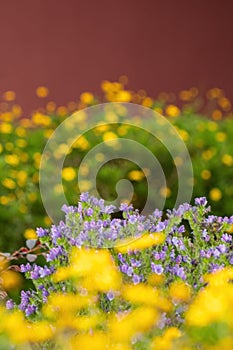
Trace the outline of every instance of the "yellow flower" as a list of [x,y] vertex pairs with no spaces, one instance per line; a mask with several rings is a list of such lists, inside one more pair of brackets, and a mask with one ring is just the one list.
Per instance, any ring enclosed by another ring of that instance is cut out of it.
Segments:
[[6,178],[2,180],[2,182],[3,186],[7,188],[12,190],[16,188],[16,184],[14,180],[13,182],[13,180],[9,178]]
[[119,137],[113,132],[108,131],[110,132],[105,132],[103,136],[103,140],[106,141],[117,139]]
[[67,107],[63,106],[59,106],[56,111],[56,112],[60,117],[64,117],[68,115],[68,112]]
[[17,182],[20,187],[22,187],[26,184],[27,178],[28,175],[27,175],[26,171],[22,170],[20,170],[17,174]]
[[20,139],[16,140],[16,145],[21,148],[23,148],[27,146],[27,141],[24,139]]
[[0,202],[2,205],[6,205],[12,201],[10,197],[8,196],[0,196]]
[[73,144],[72,147],[77,148],[78,148],[84,151],[89,149],[90,145],[88,141],[84,136],[80,136]]
[[70,266],[66,268],[59,268],[53,277],[55,281],[59,281],[71,277],[76,278],[78,284],[90,291],[101,291],[103,292],[111,290],[116,290],[120,288],[121,282],[121,276],[119,271],[115,264],[109,251],[105,250],[83,249],[73,249],[71,256],[71,261]]
[[162,244],[165,240],[165,234],[161,232],[157,232],[155,233],[146,233],[140,237],[138,238],[135,237],[131,238],[127,238],[120,241],[119,241],[115,247],[116,250],[122,253],[125,253],[129,251],[136,250],[140,250],[144,249],[149,248],[155,245]]
[[153,274],[149,275],[148,279],[148,283],[153,286],[156,286],[163,285],[163,284],[165,281],[165,276],[162,274],[158,275],[160,274],[152,273]]
[[178,132],[183,141],[187,141],[189,139],[189,135],[188,132],[182,129],[177,129]]
[[120,315],[114,315],[110,318],[108,323],[109,333],[111,337],[114,341],[119,341],[123,342],[128,341],[135,335],[140,332],[145,332],[149,330],[157,323],[158,319],[158,312],[152,307],[147,306],[143,306],[124,314]]
[[174,281],[170,286],[169,291],[169,295],[174,301],[181,302],[187,302],[190,300],[191,296],[191,290],[190,286],[189,286],[182,281]]
[[22,278],[20,274],[14,271],[10,270],[5,270],[7,271],[2,272],[0,276],[1,280],[1,285],[4,290],[8,291],[14,289],[19,288],[22,282]]
[[36,125],[49,126],[51,123],[51,119],[50,117],[39,112],[37,112],[32,115],[32,119],[31,119],[34,124]]
[[15,130],[15,131],[17,135],[17,136],[21,137],[25,137],[27,132],[26,132],[25,128],[21,127],[23,126],[18,126]]
[[232,156],[228,154],[224,154],[222,158],[222,163],[230,167],[233,165],[233,158]]
[[172,350],[174,349],[173,344],[173,340],[177,339],[178,338],[182,335],[180,330],[178,328],[174,327],[171,327],[166,330],[165,331],[162,336],[155,337],[152,342],[152,345],[151,350]]
[[180,109],[176,106],[172,104],[171,104],[167,106],[165,111],[167,116],[170,117],[176,117],[180,115]]
[[142,106],[148,107],[148,108],[152,107],[153,103],[153,100],[149,97],[145,97],[142,102]]
[[88,105],[93,103],[94,101],[94,97],[92,93],[88,92],[85,92],[81,94],[80,99],[83,103]]
[[35,230],[31,228],[27,228],[29,229],[26,229],[24,233],[24,237],[27,239],[37,239],[37,235]]
[[76,171],[71,167],[65,167],[67,168],[63,168],[62,171],[62,178],[67,181],[71,181],[75,179],[76,177]]
[[218,132],[216,135],[216,140],[219,142],[224,142],[226,139],[227,135],[223,132]]
[[204,180],[208,180],[211,176],[211,172],[209,170],[205,169],[201,172],[201,176]]
[[9,102],[15,100],[16,96],[15,92],[10,90],[5,92],[4,92],[3,96],[4,100],[8,101]]
[[109,345],[109,340],[106,334],[102,332],[98,331],[97,333],[97,331],[91,334],[80,334],[76,336],[71,339],[71,349],[73,350],[77,349],[94,350],[103,350],[109,348],[110,344]]
[[43,86],[39,86],[36,90],[36,93],[38,97],[43,98],[47,97],[49,93],[49,91],[47,87]]
[[144,179],[145,175],[144,172],[143,172],[140,170],[133,170],[129,172],[128,177],[130,180],[137,181],[142,181],[140,180]]
[[202,158],[205,160],[209,160],[215,155],[216,151],[215,149],[209,149],[202,152]]
[[222,118],[222,112],[221,111],[216,109],[216,111],[215,109],[212,113],[212,119],[217,120],[223,119]]
[[118,102],[130,102],[131,100],[131,94],[130,92],[125,90],[122,90],[118,92],[115,97],[115,101]]
[[0,124],[0,132],[4,134],[10,134],[13,130],[13,128],[11,124],[7,123],[3,122],[5,123]]
[[170,188],[166,187],[162,187],[159,192],[162,197],[166,198],[170,197],[172,192],[171,192]]
[[216,187],[214,189],[213,187],[209,193],[210,199],[214,201],[219,201],[222,197],[222,193],[220,189]]

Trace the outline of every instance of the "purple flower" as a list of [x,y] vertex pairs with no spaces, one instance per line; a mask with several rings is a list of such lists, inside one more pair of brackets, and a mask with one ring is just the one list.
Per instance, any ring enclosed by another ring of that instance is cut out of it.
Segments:
[[129,215],[128,218],[128,222],[131,224],[135,224],[136,223],[138,218],[137,217],[136,215]]
[[62,238],[61,224],[61,222],[59,226],[52,225],[51,231],[51,235],[54,245],[57,241],[57,239]]
[[83,192],[85,193],[81,193],[80,197],[80,201],[83,202],[87,202],[89,198],[89,193],[87,192]]
[[31,295],[30,291],[21,291],[21,302],[19,306],[19,309],[23,311],[25,311],[30,301],[29,297],[30,297]]
[[40,238],[46,236],[48,236],[49,232],[47,229],[44,229],[40,227],[41,228],[37,228],[36,231],[38,237]]
[[155,209],[153,213],[152,212],[153,217],[157,219],[161,218],[162,214],[162,211],[158,210],[160,209]]
[[64,213],[65,211],[65,214],[77,212],[77,208],[73,206],[68,206],[65,204],[64,204],[61,209]]
[[134,284],[136,284],[140,283],[140,276],[139,276],[135,274],[134,274],[132,279]]
[[15,306],[15,304],[12,299],[8,299],[10,300],[7,300],[6,304],[6,308],[9,310],[12,310]]
[[175,268],[174,266],[174,269],[175,275],[179,277],[184,280],[186,279],[186,276],[185,271],[183,267],[176,266]]
[[207,201],[206,197],[202,197],[198,198],[195,198],[195,204],[198,206],[206,206],[207,202]]
[[133,258],[130,260],[132,267],[140,267],[141,265],[141,261],[137,260]]
[[85,212],[86,216],[91,217],[93,214],[93,209],[92,208],[88,208],[88,210],[87,208]]
[[214,257],[217,258],[221,255],[220,251],[216,248],[213,252]]
[[119,210],[123,212],[127,212],[133,209],[133,206],[126,203],[121,203],[119,209]]
[[226,253],[227,249],[226,245],[225,244],[221,244],[217,246],[217,247],[221,254],[222,252],[222,254]]
[[24,273],[31,271],[32,267],[28,262],[26,265],[22,264],[20,266],[20,271]]
[[112,301],[115,297],[115,296],[114,292],[110,291],[106,294],[109,301]]
[[127,273],[128,267],[128,265],[126,264],[124,264],[121,266],[121,270],[123,273]]
[[155,251],[153,255],[155,259],[156,260],[160,260],[161,256],[160,258],[160,253],[156,252]]
[[36,305],[30,304],[26,307],[25,311],[25,315],[28,316],[29,316],[37,311],[37,309]]
[[224,233],[226,234],[223,234],[221,240],[225,242],[231,242],[232,240],[232,236],[228,234]]
[[65,255],[65,253],[62,248],[61,246],[57,246],[59,247],[51,248],[49,252],[46,256],[46,261],[49,262],[54,260],[58,258],[59,256],[64,255]]
[[160,232],[164,230],[166,227],[164,222],[160,222],[156,225],[155,230],[156,232]]
[[132,276],[133,272],[133,267],[131,266],[129,266],[127,270],[127,274],[128,276]]
[[116,209],[117,208],[113,205],[109,205],[105,207],[103,211],[104,213],[109,214],[113,213]]
[[163,265],[157,264],[156,264],[152,262],[151,265],[152,272],[157,273],[155,274],[161,275],[163,273],[164,269],[162,266]]
[[47,302],[47,298],[49,295],[49,294],[48,290],[44,288],[42,291],[42,299],[45,304]]

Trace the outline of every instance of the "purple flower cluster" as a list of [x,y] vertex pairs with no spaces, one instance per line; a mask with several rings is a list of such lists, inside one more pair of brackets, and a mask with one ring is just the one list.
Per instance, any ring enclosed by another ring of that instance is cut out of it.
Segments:
[[[151,274],[166,275],[167,284],[177,279],[181,279],[194,286],[198,289],[202,287],[202,281],[201,276],[205,273],[233,264],[233,244],[232,236],[228,231],[233,222],[233,216],[229,218],[209,215],[210,210],[204,197],[196,198],[194,206],[184,203],[175,209],[167,211],[166,215],[157,209],[147,217],[142,215],[130,205],[122,203],[119,208],[122,213],[122,218],[112,218],[111,214],[116,210],[115,206],[105,206],[103,200],[92,197],[87,193],[82,193],[77,207],[64,205],[62,209],[65,213],[65,220],[56,225],[52,225],[51,229],[37,228],[37,234],[40,242],[47,251],[44,255],[46,264],[43,266],[27,263],[20,266],[21,271],[34,283],[36,291],[21,292],[21,301],[18,307],[28,316],[36,312],[42,304],[46,302],[51,290],[60,290],[64,292],[68,289],[66,282],[55,285],[51,279],[51,275],[61,266],[67,266],[69,262],[69,254],[73,246],[80,247],[110,248],[114,258],[124,279],[135,284],[146,281]],[[141,250],[133,250],[123,254],[114,249],[115,244],[120,240],[129,237],[139,237],[145,233],[164,232],[166,239],[162,245],[157,245]],[[110,304],[115,298],[115,291],[107,292],[106,297]],[[16,307],[12,300],[8,300],[6,306],[10,309]]]

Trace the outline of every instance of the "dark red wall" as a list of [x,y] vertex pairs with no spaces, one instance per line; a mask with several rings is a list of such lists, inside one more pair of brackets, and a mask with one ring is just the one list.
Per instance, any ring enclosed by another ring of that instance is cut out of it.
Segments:
[[40,105],[35,94],[35,88],[39,85],[47,85],[50,90],[50,98],[61,104],[77,99],[80,93],[87,90],[98,92],[100,82],[105,79],[113,80],[124,74],[128,75],[131,89],[136,89],[145,88],[149,94],[154,96],[160,91],[177,92],[181,89],[197,86],[202,90],[215,86],[223,88],[229,98],[233,101],[233,0],[214,1],[202,0],[195,1],[179,0],[117,0],[0,0],[0,94],[10,88],[17,92],[17,101],[27,111]]

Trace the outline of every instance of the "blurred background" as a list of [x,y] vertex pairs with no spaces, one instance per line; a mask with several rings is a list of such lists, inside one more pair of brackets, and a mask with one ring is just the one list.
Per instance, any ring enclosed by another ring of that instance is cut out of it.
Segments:
[[[35,227],[50,227],[51,221],[44,209],[39,190],[39,172],[41,156],[46,143],[53,131],[65,118],[75,111],[107,101],[132,102],[152,109],[167,117],[185,143],[191,156],[194,174],[194,186],[193,197],[206,196],[215,214],[232,216],[233,200],[233,106],[233,23],[232,19],[233,1],[229,0],[216,1],[154,0],[98,1],[82,0],[0,0],[0,160],[0,251],[12,251],[24,244],[24,240],[37,238]],[[80,192],[92,191],[94,184],[86,179],[92,173],[92,165],[87,164],[83,171],[84,180],[81,189],[77,182],[78,169],[86,153],[100,142],[114,138],[127,137],[135,139],[135,129],[109,127],[83,135],[66,158],[62,172],[63,188],[58,186],[50,187],[55,199],[64,191],[70,204],[77,204]],[[114,200],[116,196],[116,184],[122,179],[129,179],[134,187],[133,206],[143,209],[147,196],[147,179],[148,169],[140,169],[132,162],[125,163],[121,160],[109,162],[98,172],[97,186],[101,195],[107,200]],[[166,176],[166,186],[157,190],[160,196],[166,199],[165,208],[172,208],[175,204],[178,185],[176,167],[183,165],[180,159],[171,160],[167,150],[137,131],[137,141],[150,149],[159,161]],[[112,119],[107,114],[102,118],[108,122]],[[65,150],[59,149],[56,157],[60,157]],[[105,161],[105,153],[100,158]]]
[[194,86],[203,92],[212,87],[218,87],[224,89],[227,96],[232,100],[233,90],[233,23],[232,19],[233,2],[229,0],[216,1],[152,0],[141,1],[135,0],[101,1],[61,0],[0,0],[1,17],[0,26],[0,95],[9,90],[16,91],[16,102],[22,106],[25,114],[29,113],[42,105],[35,92],[37,86],[47,86],[50,92],[48,100],[55,100],[60,106],[77,99],[83,91],[91,91],[98,94],[100,83],[104,79],[115,80],[123,74],[129,77],[129,87],[135,90],[144,89],[155,98],[157,94],[163,91],[176,93],[182,89]]

